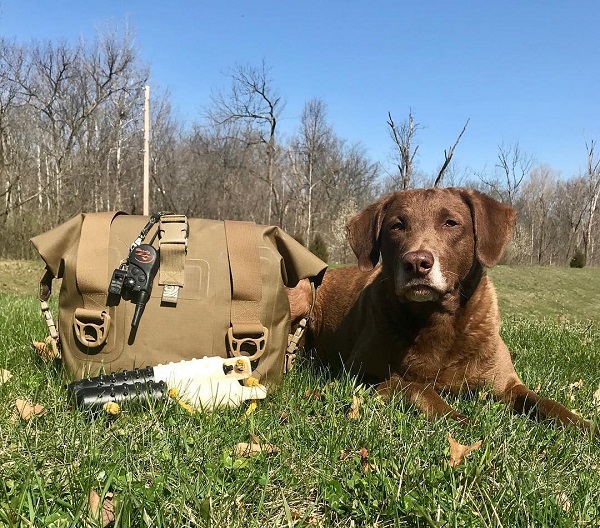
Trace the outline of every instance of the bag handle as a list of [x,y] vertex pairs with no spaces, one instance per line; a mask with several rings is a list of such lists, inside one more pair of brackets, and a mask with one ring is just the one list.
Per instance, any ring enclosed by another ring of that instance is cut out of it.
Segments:
[[224,221],[229,266],[230,270],[232,291],[230,326],[227,336],[231,353],[236,356],[249,355],[250,360],[258,359],[264,352],[269,331],[263,325],[260,319],[260,303],[262,296],[262,281],[256,224],[252,222]]

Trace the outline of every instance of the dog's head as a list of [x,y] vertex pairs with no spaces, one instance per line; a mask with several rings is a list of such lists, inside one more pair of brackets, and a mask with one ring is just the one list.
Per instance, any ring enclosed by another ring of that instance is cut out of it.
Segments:
[[383,268],[394,281],[395,292],[401,299],[418,302],[434,301],[458,288],[462,280],[466,278],[473,266],[478,264],[485,267],[491,267],[499,261],[510,238],[516,219],[516,210],[476,191],[456,188],[442,189],[403,190],[387,196],[351,218],[347,226],[350,245],[358,259],[359,267],[365,271],[373,269],[381,257]]

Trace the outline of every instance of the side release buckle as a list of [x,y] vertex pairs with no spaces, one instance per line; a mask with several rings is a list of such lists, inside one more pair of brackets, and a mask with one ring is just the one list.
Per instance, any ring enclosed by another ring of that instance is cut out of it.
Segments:
[[230,326],[227,332],[227,337],[230,353],[234,356],[245,356],[251,361],[258,359],[264,353],[268,336],[268,329],[263,326],[261,331],[256,333],[252,332],[242,332],[243,338],[238,331],[238,335],[234,335],[234,331],[233,326]]
[[92,348],[95,348],[105,343],[109,332],[111,318],[107,311],[92,310],[83,308],[76,308],[74,315],[74,329],[77,338],[82,345]]

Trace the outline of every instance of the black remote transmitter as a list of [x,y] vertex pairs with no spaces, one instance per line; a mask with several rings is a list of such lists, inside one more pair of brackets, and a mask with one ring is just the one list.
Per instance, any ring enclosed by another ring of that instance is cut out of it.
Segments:
[[137,294],[136,306],[131,326],[137,328],[146,304],[149,299],[153,281],[159,266],[158,252],[151,244],[141,244],[133,249],[129,254],[127,276],[124,280],[123,286],[128,290]]

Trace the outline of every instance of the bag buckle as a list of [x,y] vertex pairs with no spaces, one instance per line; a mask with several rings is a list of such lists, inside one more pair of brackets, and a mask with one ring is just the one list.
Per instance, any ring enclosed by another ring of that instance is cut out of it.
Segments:
[[77,338],[82,345],[92,348],[97,347],[105,343],[109,331],[111,318],[107,311],[92,310],[83,308],[76,308],[74,315],[74,329]]
[[268,336],[268,329],[264,325],[259,333],[242,332],[243,337],[241,337],[239,331],[237,335],[234,335],[233,326],[230,326],[227,332],[227,339],[230,351],[233,356],[245,356],[251,361],[258,359],[264,353]]
[[187,222],[187,217],[184,215],[163,215],[161,218],[159,227],[161,242],[175,244],[183,244],[186,251],[187,251],[188,238],[189,234],[189,225]]

